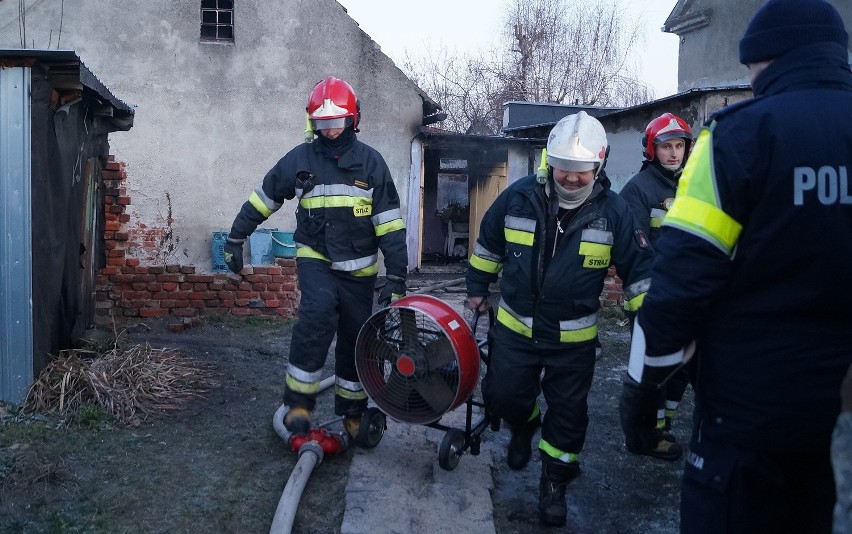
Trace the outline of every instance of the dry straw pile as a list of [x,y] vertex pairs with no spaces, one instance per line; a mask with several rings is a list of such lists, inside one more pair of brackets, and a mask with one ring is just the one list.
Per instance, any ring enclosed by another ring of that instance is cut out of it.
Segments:
[[204,393],[219,385],[214,369],[193,360],[172,349],[155,349],[147,345],[121,348],[117,346],[102,354],[89,350],[64,350],[41,372],[29,391],[25,405],[28,411],[70,413],[87,404],[98,405],[124,423],[134,425],[151,413],[179,408],[183,403],[191,399],[202,397]]

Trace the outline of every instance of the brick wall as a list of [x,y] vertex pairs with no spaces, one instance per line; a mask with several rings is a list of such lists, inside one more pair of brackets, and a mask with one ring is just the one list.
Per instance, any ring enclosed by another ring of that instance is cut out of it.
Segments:
[[617,277],[615,267],[610,265],[604,284],[604,288],[600,297],[600,302],[602,307],[619,307],[623,306],[623,290],[622,281]]
[[[96,322],[103,323],[133,318],[168,317],[188,319],[210,315],[262,315],[285,319],[295,317],[299,295],[294,259],[277,258],[275,265],[246,267],[241,276],[230,274],[198,274],[195,267],[185,265],[143,264],[138,257],[128,257],[128,250],[134,247],[164,246],[164,240],[157,238],[141,243],[132,241],[131,236],[141,235],[138,228],[129,229],[130,216],[125,212],[131,201],[123,184],[126,179],[125,164],[109,156],[102,174],[105,191],[105,224],[106,266],[98,273],[96,283]],[[167,232],[157,231],[153,233],[160,236]],[[146,229],[145,235],[151,235],[151,229]]]

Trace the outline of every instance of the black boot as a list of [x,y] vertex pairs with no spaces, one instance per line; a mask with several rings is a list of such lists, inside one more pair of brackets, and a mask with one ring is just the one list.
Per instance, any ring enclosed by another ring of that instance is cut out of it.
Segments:
[[523,425],[509,425],[511,436],[507,452],[507,463],[511,470],[521,470],[529,463],[532,452],[532,440],[535,433],[542,423],[540,415]]
[[550,526],[564,526],[567,516],[566,491],[567,484],[579,475],[580,471],[578,462],[565,463],[542,454],[542,471],[540,479],[539,512],[540,521],[544,524]]

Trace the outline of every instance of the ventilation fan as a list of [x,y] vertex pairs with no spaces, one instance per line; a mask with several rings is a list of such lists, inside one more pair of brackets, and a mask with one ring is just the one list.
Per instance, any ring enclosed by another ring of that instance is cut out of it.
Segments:
[[417,424],[428,424],[436,422],[445,414],[471,398],[479,380],[480,362],[479,348],[470,327],[458,313],[438,298],[426,295],[411,295],[395,302],[371,316],[361,329],[356,343],[355,360],[358,376],[368,396],[387,415],[399,421]]

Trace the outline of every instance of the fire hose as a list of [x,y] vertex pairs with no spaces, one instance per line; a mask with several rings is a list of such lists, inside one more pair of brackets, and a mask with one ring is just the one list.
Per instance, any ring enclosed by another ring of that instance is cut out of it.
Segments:
[[[269,534],[287,534],[291,532],[300,499],[311,473],[316,466],[320,464],[326,454],[335,454],[344,452],[348,447],[348,440],[345,433],[336,434],[329,431],[322,426],[312,429],[308,435],[293,435],[284,424],[284,417],[289,408],[286,404],[282,404],[276,411],[273,417],[273,427],[276,433],[287,443],[291,450],[298,453],[298,460],[286,484],[278,504]],[[321,381],[318,393],[334,384],[335,377],[331,376]]]

